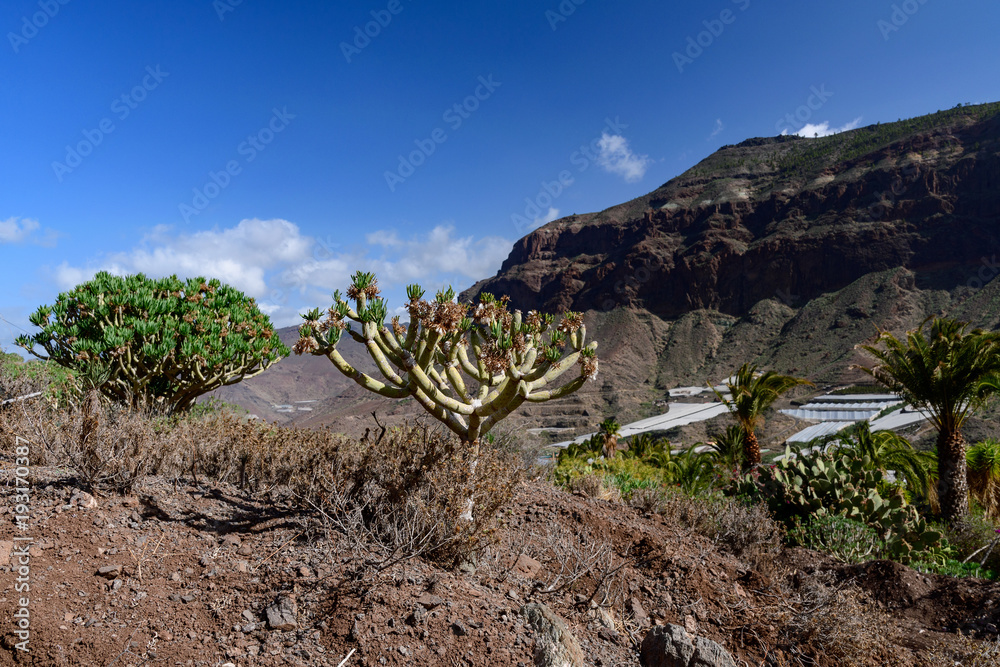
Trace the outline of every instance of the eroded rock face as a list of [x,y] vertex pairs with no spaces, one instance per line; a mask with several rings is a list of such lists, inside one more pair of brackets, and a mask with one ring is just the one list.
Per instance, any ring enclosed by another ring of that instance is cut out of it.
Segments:
[[534,657],[535,667],[584,667],[584,657],[581,647],[564,620],[553,612],[545,604],[532,603],[522,606],[519,613],[524,616],[529,626],[534,630],[536,643]]
[[737,667],[731,655],[719,644],[706,638],[691,635],[681,626],[671,624],[655,627],[648,632],[640,647],[640,662],[645,667]]
[[555,221],[518,240],[498,275],[464,292],[463,299],[482,291],[511,295],[513,305],[521,309],[607,311],[622,305],[644,309],[663,319],[675,319],[693,310],[706,309],[740,317],[762,300],[777,298],[796,308],[820,295],[840,290],[865,275],[901,267],[913,271],[922,285],[946,289],[968,282],[1000,246],[1000,119],[974,112],[926,117],[926,123],[892,124],[816,140],[753,140],[721,149],[694,168],[646,196],[596,214],[576,215]]

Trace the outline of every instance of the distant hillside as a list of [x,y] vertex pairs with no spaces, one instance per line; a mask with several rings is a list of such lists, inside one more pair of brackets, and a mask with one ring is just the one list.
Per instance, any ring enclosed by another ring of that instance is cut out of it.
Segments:
[[[898,332],[917,326],[929,315],[946,313],[988,328],[1000,326],[1000,262],[1000,103],[962,107],[901,122],[875,125],[815,140],[787,136],[749,140],[719,150],[685,173],[644,196],[598,213],[572,216],[551,222],[518,241],[497,275],[466,290],[460,298],[470,301],[482,291],[510,295],[515,308],[585,311],[590,337],[600,341],[601,372],[597,381],[560,403],[531,406],[518,411],[531,424],[591,431],[604,416],[615,415],[622,421],[654,413],[669,388],[721,380],[746,360],[830,385],[856,379],[849,366],[860,359],[853,347],[883,327]],[[397,414],[418,413],[414,406],[377,400],[340,375],[325,358],[292,356],[259,377],[219,392],[266,418],[356,431],[374,406]],[[318,398],[311,411],[276,414],[270,406]],[[353,363],[370,365],[364,351],[347,342],[345,349]],[[296,339],[294,328],[281,331],[286,344]]]

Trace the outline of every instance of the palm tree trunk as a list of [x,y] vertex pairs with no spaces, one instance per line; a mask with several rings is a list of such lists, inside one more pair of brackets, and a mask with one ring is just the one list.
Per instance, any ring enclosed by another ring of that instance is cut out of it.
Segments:
[[744,446],[744,456],[743,467],[745,471],[761,463],[761,454],[758,440],[755,432],[751,429],[747,429],[745,433]]
[[963,520],[969,513],[969,502],[966,455],[964,438],[959,431],[942,430],[937,438],[939,471],[938,492],[942,519],[952,523]]

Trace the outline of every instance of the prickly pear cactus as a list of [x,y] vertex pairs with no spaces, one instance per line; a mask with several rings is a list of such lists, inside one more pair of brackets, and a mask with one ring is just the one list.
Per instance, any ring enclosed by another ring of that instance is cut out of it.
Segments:
[[907,562],[921,552],[934,550],[940,546],[941,534],[928,528],[925,520],[919,517],[915,508],[906,504],[902,493],[897,490],[886,499],[876,490],[884,474],[871,466],[868,457],[854,458],[845,453],[819,452],[794,456],[786,448],[786,456],[772,467],[758,469],[757,477],[745,476],[737,485],[737,493],[757,496],[766,501],[773,515],[788,526],[815,516],[841,515],[872,527],[885,541],[890,554],[896,560]]

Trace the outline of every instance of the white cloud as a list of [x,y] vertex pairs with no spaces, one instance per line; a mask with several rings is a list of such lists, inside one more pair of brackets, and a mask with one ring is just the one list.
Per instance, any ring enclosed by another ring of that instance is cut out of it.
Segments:
[[725,126],[721,120],[722,119],[716,119],[716,124],[714,129],[708,138],[709,140],[715,137],[721,133],[725,128]]
[[603,132],[598,144],[600,152],[597,161],[606,171],[620,175],[628,182],[633,182],[642,178],[652,160],[648,156],[635,154],[630,148],[627,140],[622,135],[610,135]]
[[[861,116],[838,128],[831,128],[829,121],[817,124],[807,124],[795,133],[799,136],[809,138],[830,136],[839,133],[857,128],[862,120]],[[787,134],[787,130],[782,133]]]
[[43,229],[41,237],[34,233],[42,229],[38,221],[30,218],[11,217],[5,220],[0,220],[0,244],[7,243],[20,243],[29,240],[36,244],[48,247],[54,246],[58,235],[52,229]]
[[455,238],[453,225],[437,225],[427,236],[403,241],[394,232],[378,231],[367,235],[366,239],[369,245],[383,248],[383,256],[371,259],[368,263],[387,282],[401,285],[443,274],[463,277],[473,282],[495,273],[509,253],[512,245],[511,241],[498,237],[487,237],[477,240],[472,237]]
[[553,207],[550,207],[547,213],[544,217],[534,219],[530,226],[529,226],[523,231],[526,233],[533,231],[542,226],[559,218],[560,210]]
[[184,277],[206,276],[216,278],[256,298],[262,298],[270,292],[264,276],[267,271],[311,259],[312,239],[300,235],[297,226],[286,220],[242,220],[233,228],[176,235],[169,226],[158,226],[143,239],[139,247],[129,251],[111,254],[102,260],[99,265],[84,269],[63,265],[58,268],[56,276],[61,288],[69,288],[79,283],[82,275],[85,281],[100,269],[119,275],[141,273],[157,277],[175,274]]
[[155,227],[134,250],[110,254],[84,267],[61,263],[52,273],[60,289],[68,289],[87,280],[100,270],[118,274],[144,273],[154,278],[174,274],[183,277],[204,276],[220,280],[257,299],[259,307],[280,327],[301,322],[299,313],[316,306],[328,307],[332,290],[345,290],[355,270],[375,271],[392,307],[402,301],[402,286],[419,281],[429,292],[450,283],[458,290],[495,273],[509,253],[513,241],[497,237],[456,237],[452,225],[439,225],[425,235],[404,240],[394,231],[376,231],[366,235],[363,247],[340,251],[339,246],[302,234],[298,226],[288,221],[250,219],[229,228],[179,234],[167,226]]

